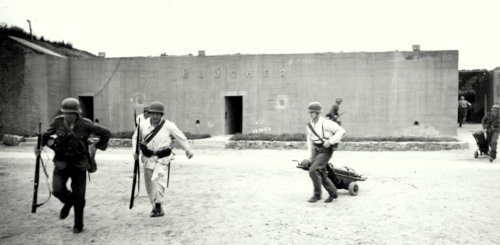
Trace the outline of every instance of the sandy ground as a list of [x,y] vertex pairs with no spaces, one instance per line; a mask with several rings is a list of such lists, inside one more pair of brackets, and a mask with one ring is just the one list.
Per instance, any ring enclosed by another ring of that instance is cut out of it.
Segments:
[[[151,209],[143,184],[133,210],[128,208],[132,177],[131,149],[117,148],[98,153],[99,170],[93,174],[87,188],[84,233],[72,234],[73,214],[63,221],[57,218],[62,204],[54,197],[34,214],[30,212],[33,187],[34,156],[30,147],[0,147],[0,244],[500,244],[500,161],[489,163],[486,158],[473,159],[474,146],[470,126],[459,133],[472,143],[469,150],[426,152],[336,152],[332,162],[337,166],[346,165],[369,177],[366,182],[359,182],[360,192],[358,196],[350,196],[346,190],[339,190],[339,198],[328,204],[322,201],[312,204],[305,201],[312,195],[312,186],[306,171],[295,168],[294,159],[303,159],[307,153],[303,150],[195,150],[195,157],[189,161],[180,150],[172,168],[170,186],[167,192],[166,216],[157,218],[148,217]],[[39,194],[39,203],[47,197],[47,187],[42,176]],[[51,176],[53,168],[49,155],[44,155]]]

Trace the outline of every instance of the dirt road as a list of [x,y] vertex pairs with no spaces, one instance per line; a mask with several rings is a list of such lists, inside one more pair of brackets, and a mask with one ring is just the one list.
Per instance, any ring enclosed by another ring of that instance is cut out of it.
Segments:
[[[167,192],[166,216],[158,218],[149,218],[151,208],[142,182],[140,195],[131,211],[128,206],[131,185],[132,165],[130,149],[113,149],[98,153],[99,168],[88,183],[84,233],[74,235],[71,231],[73,213],[65,220],[58,220],[61,203],[54,197],[34,214],[30,212],[32,194],[34,159],[31,149],[19,147],[13,148],[0,147],[0,244],[500,244],[500,182],[500,162],[489,163],[486,158],[473,159],[473,144],[469,150],[428,152],[334,152],[334,165],[346,165],[367,176],[367,181],[359,183],[360,191],[359,196],[350,196],[346,190],[341,190],[338,199],[328,205],[322,201],[312,204],[305,201],[312,195],[312,185],[306,172],[295,168],[292,159],[304,159],[306,152],[302,150],[196,150],[194,159],[188,160],[180,150],[172,168],[170,187]],[[41,179],[39,198],[41,202],[47,195],[45,180]],[[50,174],[54,166],[48,164]]]

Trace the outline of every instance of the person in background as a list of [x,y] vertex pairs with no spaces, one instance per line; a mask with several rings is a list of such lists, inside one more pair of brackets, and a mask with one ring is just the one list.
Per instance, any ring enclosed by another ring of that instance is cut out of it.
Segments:
[[331,108],[328,114],[326,115],[328,119],[332,120],[340,125],[341,125],[341,120],[340,122],[339,117],[344,113],[339,114],[340,105],[342,102],[343,101],[342,98],[337,98],[335,103]]
[[467,118],[467,114],[470,107],[471,107],[471,103],[466,100],[465,100],[464,96],[460,96],[460,100],[458,102],[458,107],[459,113],[458,111],[459,117],[459,127],[462,127],[462,124],[464,124]]
[[142,123],[146,121],[149,117],[149,106],[145,106],[143,109],[143,113],[139,114],[136,118],[136,123],[137,125],[140,121]]

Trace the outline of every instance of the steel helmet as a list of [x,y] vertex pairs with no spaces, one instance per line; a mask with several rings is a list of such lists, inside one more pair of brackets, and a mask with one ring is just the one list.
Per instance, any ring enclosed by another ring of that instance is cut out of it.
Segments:
[[318,102],[311,102],[310,104],[309,102],[308,108],[308,112],[315,112],[320,113],[322,109],[322,105]]
[[338,98],[337,97],[336,102],[342,102],[342,98]]
[[500,105],[496,104],[492,106],[492,110],[500,111]]
[[80,104],[78,100],[74,98],[67,98],[63,100],[61,104],[61,112],[64,113],[81,113]]
[[156,102],[152,102],[149,106],[148,112],[149,111],[151,113],[160,113],[164,114],[164,106],[161,102],[155,101]]
[[143,109],[143,112],[149,112],[149,106],[145,106]]

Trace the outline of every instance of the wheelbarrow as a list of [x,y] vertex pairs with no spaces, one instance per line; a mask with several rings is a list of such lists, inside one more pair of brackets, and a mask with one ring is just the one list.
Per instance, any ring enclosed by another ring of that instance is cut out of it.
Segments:
[[[329,179],[333,182],[334,186],[338,189],[343,189],[348,190],[350,195],[354,196],[358,195],[359,187],[357,181],[366,181],[367,177],[359,174],[351,168],[344,166],[335,166],[329,162],[326,167],[326,172]],[[308,171],[310,166],[312,163],[307,159],[300,162],[294,159],[297,163],[296,167],[304,170]]]

